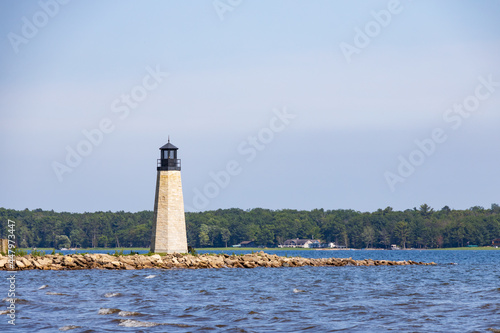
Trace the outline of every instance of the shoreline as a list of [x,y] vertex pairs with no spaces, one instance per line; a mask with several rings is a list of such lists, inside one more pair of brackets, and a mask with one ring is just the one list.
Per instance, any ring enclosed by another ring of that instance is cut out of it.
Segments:
[[[481,247],[464,247],[442,248],[411,248],[394,250],[379,248],[364,248],[360,249],[354,248],[294,248],[290,247],[284,248],[257,248],[253,247],[243,248],[224,247],[220,248],[195,248],[196,252],[203,251],[223,251],[230,252],[251,251],[255,252],[264,251],[361,251],[359,250],[368,251],[486,251],[490,250],[491,251],[500,250],[500,248],[496,248],[491,246],[483,246]],[[34,250],[41,251],[55,251],[56,254],[65,255],[60,251],[75,251],[75,254],[81,253],[82,254],[89,253],[86,251],[102,251],[113,254],[120,251],[131,252],[143,251],[147,253],[151,249],[147,248],[139,248],[135,247],[127,248],[104,248],[99,247],[95,248],[81,248],[62,250],[56,250],[52,248],[38,248],[34,249],[30,248],[19,248],[19,250],[26,252],[30,252]],[[52,253],[45,253],[48,255]]]
[[280,267],[327,266],[391,266],[414,265],[437,265],[433,262],[429,263],[411,261],[413,260],[401,261],[379,260],[366,259],[362,260],[354,260],[350,258],[318,258],[284,257],[273,254],[267,254],[262,251],[257,253],[240,255],[216,254],[203,254],[195,256],[189,254],[141,255],[115,256],[107,254],[80,254],[33,256],[29,255],[23,256],[16,256],[14,260],[15,268],[11,269],[8,256],[0,256],[0,270],[7,271],[16,271],[37,269],[42,270],[71,270],[94,269],[121,270],[130,270],[154,268],[163,269],[195,269],[218,268],[252,268],[261,267],[276,268]]

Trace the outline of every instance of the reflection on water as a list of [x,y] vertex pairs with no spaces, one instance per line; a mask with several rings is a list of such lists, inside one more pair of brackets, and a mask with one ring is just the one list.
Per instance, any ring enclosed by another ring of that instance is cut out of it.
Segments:
[[[500,251],[286,251],[288,256],[299,255],[306,257],[343,257],[436,262],[437,266],[315,267],[234,269],[108,271],[104,270],[64,271],[24,271],[16,273],[17,320],[15,327],[8,325],[5,313],[0,316],[2,332],[55,332],[59,331],[80,332],[199,332],[210,331],[225,332],[306,331],[329,332],[341,330],[352,332],[382,331],[415,332],[487,332],[487,328],[500,329]],[[0,272],[1,279],[7,277],[8,272]]]

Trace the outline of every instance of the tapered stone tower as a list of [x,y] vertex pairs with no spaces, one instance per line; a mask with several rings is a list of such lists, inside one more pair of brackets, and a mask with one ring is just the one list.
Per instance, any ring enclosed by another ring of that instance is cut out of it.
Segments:
[[167,144],[160,148],[161,154],[160,159],[158,159],[156,190],[154,212],[153,228],[151,246],[151,251],[157,253],[188,253],[186,230],[185,217],[181,179],[181,160],[177,158],[177,152],[178,148],[171,144],[169,139]]

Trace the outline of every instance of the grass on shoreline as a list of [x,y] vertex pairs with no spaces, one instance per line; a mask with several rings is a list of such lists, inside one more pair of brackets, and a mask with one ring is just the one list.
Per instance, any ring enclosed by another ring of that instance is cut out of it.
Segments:
[[[106,248],[102,247],[98,247],[94,248],[78,248],[74,249],[75,251],[80,252],[92,251],[97,250],[114,251],[118,251],[122,250],[127,251],[149,251],[150,249],[151,248],[147,248],[131,247],[132,248],[124,247],[115,248],[113,247]],[[56,252],[61,250],[58,249],[50,248],[36,248],[36,250],[41,251],[51,251],[55,250]],[[20,248],[18,249],[26,251],[28,250],[32,251],[32,248]]]
[[[238,247],[226,247],[211,248],[208,247],[204,248],[195,248],[196,251],[252,251],[256,252],[273,250],[271,251],[313,251],[318,249],[310,248],[267,248],[245,247],[244,248]],[[95,248],[79,248],[75,250],[79,253],[90,251],[118,251],[116,252],[125,251],[133,251],[135,252],[140,251],[144,251],[149,252],[149,248],[132,247],[132,248],[121,247],[119,248],[108,248],[99,247]],[[443,248],[421,249],[414,249],[417,250],[432,250],[436,251],[451,250],[500,250],[500,248],[496,248],[489,246],[483,247],[465,247]],[[53,248],[37,248],[37,251],[53,251]],[[31,251],[31,248],[20,248],[20,250],[27,251]],[[335,250],[333,249],[323,249],[326,250]],[[345,250],[351,250],[349,249],[342,249]],[[54,250],[57,252],[60,250]],[[376,249],[379,250],[384,250],[382,249]]]
[[270,250],[275,251],[279,251],[286,250],[284,251],[297,250],[303,250],[307,251],[314,250],[316,249],[304,248],[271,248],[243,247],[221,247],[217,248],[197,248],[194,250],[199,251],[255,251],[253,252],[265,251]]
[[[263,248],[247,247],[243,248],[239,247],[237,248],[231,247],[226,248],[196,248],[196,251],[254,251],[254,252],[271,250],[274,251],[303,251],[326,250],[334,251],[345,250],[391,250],[389,249],[384,249],[380,248],[372,249],[353,249],[349,248],[341,249],[331,249],[327,248],[323,249],[307,248]],[[445,248],[413,249],[406,249],[402,251],[425,250],[500,250],[500,248],[496,248],[489,246],[482,247],[463,247]]]
[[462,247],[446,248],[442,248],[428,249],[431,250],[500,250],[500,248],[496,248],[491,246],[486,246],[482,247]]

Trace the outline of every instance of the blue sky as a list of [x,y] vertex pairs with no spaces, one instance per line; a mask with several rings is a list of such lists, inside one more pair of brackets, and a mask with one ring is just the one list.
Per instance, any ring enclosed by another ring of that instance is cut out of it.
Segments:
[[[500,49],[500,2],[496,1],[251,1],[113,1],[43,0],[0,2],[0,183],[0,206],[13,209],[38,208],[60,211],[136,211],[153,209],[158,148],[167,142],[168,134],[180,153],[185,204],[188,211],[228,208],[312,209],[316,208],[370,211],[389,206],[402,210],[426,203],[437,210],[447,205],[457,210],[500,203],[499,191]],[[80,155],[68,165],[68,150]],[[238,166],[237,172],[227,173],[228,164]],[[356,51],[347,55],[345,46]]]

